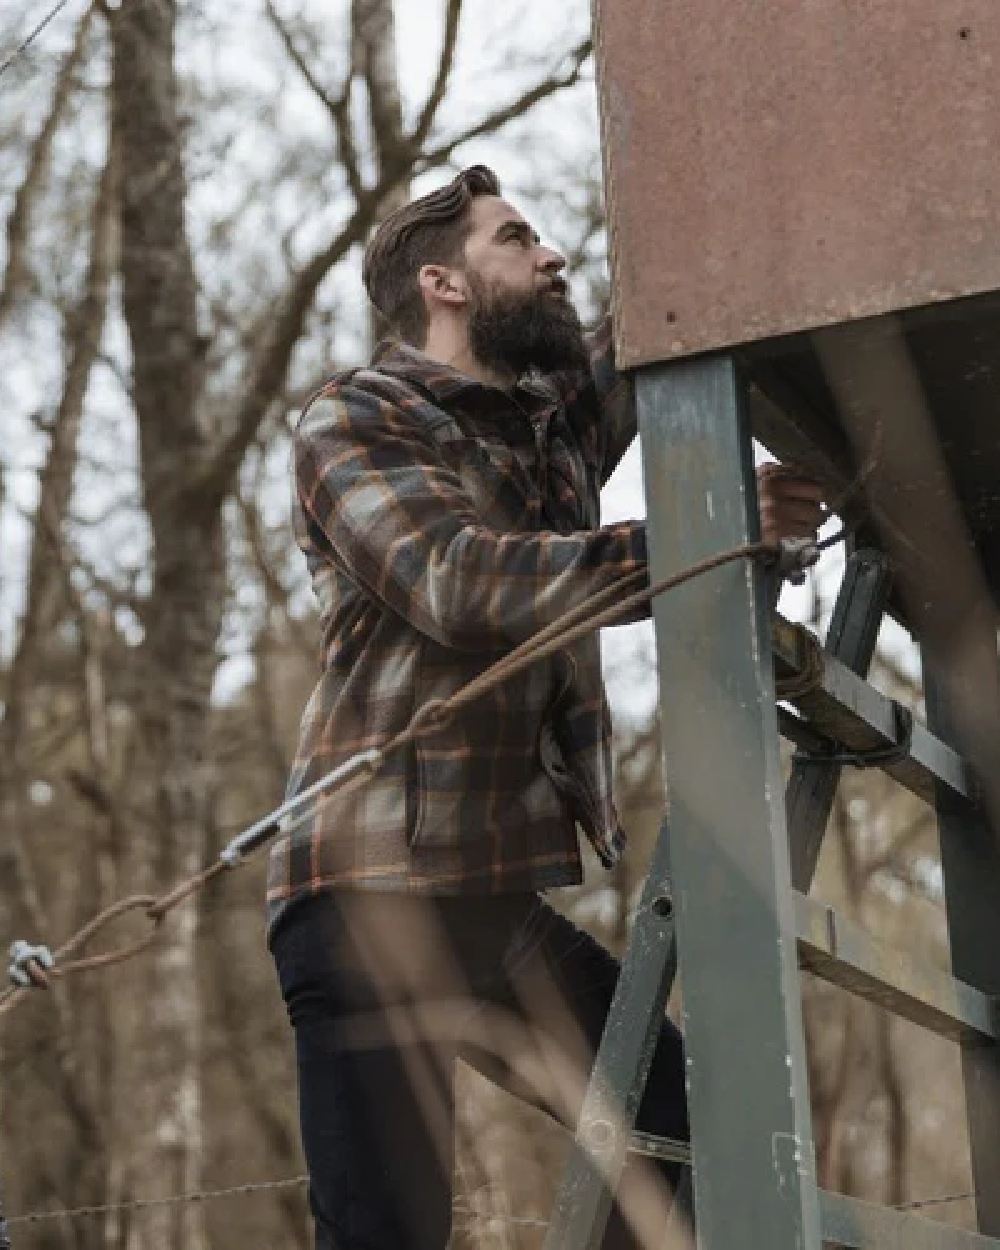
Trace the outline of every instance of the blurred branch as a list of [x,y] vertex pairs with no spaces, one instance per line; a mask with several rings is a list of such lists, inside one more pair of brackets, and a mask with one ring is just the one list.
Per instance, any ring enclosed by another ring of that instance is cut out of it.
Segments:
[[270,406],[284,388],[291,357],[300,337],[317,291],[327,274],[353,247],[363,242],[387,196],[416,172],[425,171],[445,163],[457,147],[471,139],[488,134],[529,111],[534,105],[579,81],[583,64],[591,53],[590,39],[577,45],[570,54],[571,68],[562,75],[550,76],[477,123],[423,155],[404,145],[387,163],[376,185],[362,192],[351,215],[325,247],[320,250],[291,279],[270,320],[266,336],[251,366],[249,381],[238,402],[228,435],[201,473],[193,478],[187,495],[204,509],[215,509],[231,491],[236,472]]
[[272,315],[265,338],[251,366],[250,379],[238,402],[229,435],[190,488],[188,495],[206,508],[216,509],[230,492],[239,466],[271,404],[283,388],[292,354],[302,334],[305,321],[319,286],[331,268],[365,237],[374,207],[380,197],[373,192],[366,192],[350,219],[324,249],[317,253],[291,280]]
[[328,113],[333,123],[337,144],[337,156],[343,166],[348,185],[356,201],[360,199],[364,192],[350,109],[350,95],[354,72],[353,64],[338,95],[333,97],[318,80],[284,20],[275,8],[272,0],[266,0],[265,8],[268,18],[275,29],[287,53],[307,85]]
[[860,864],[859,871],[866,882],[878,873],[894,867],[904,852],[924,835],[928,830],[936,828],[936,814],[933,809],[925,808],[920,809],[908,826],[896,836],[884,852],[867,858]]
[[902,1080],[893,1039],[893,1017],[886,1012],[880,1012],[877,1021],[877,1059],[878,1071],[887,1098],[888,1112],[886,1128],[887,1146],[887,1191],[885,1199],[887,1205],[895,1206],[904,1202],[908,1167],[909,1141],[909,1123]]
[[[231,962],[224,942],[208,940],[205,944],[206,960],[213,988],[212,998],[219,1011],[219,1021],[227,1042],[220,1050],[231,1064],[241,1091],[241,1103],[251,1116],[256,1129],[266,1143],[269,1158],[293,1160],[298,1157],[298,1140],[284,1112],[285,1102],[283,1097],[275,1098],[275,1089],[262,1072],[253,1046],[248,1043],[246,1001],[233,978]],[[297,1234],[299,1222],[299,1204],[293,1200],[280,1203],[292,1237]]]
[[402,105],[396,66],[396,45],[393,0],[351,0],[351,57],[354,76],[360,76],[366,87],[372,146],[375,156],[375,181],[382,181],[387,170],[393,167],[404,167],[408,178],[417,149],[404,142]]
[[77,305],[65,318],[67,362],[61,399],[52,424],[50,442],[39,478],[39,499],[30,546],[25,607],[14,655],[8,672],[6,699],[0,733],[0,754],[14,760],[22,734],[22,725],[37,656],[51,632],[58,581],[59,542],[71,495],[80,426],[88,382],[100,345],[116,248],[117,166],[110,155],[95,199],[91,221],[90,257],[83,292]]
[[72,46],[58,72],[49,108],[40,130],[30,146],[26,171],[15,196],[12,209],[6,223],[6,264],[0,288],[0,326],[7,317],[27,278],[27,261],[26,257],[30,220],[37,200],[44,186],[55,136],[75,87],[76,75],[84,54],[87,37],[96,6],[91,6],[84,13],[77,26]]
[[249,497],[240,490],[237,500],[246,536],[265,594],[265,598],[269,608],[277,608],[283,611],[290,634],[298,651],[311,660],[315,655],[315,642],[313,631],[305,631],[287,613],[288,591],[274,567],[267,551],[259,511]]
[[406,138],[407,145],[414,148],[421,148],[429,133],[446,92],[448,81],[454,64],[458,33],[463,4],[463,0],[447,0],[443,37],[435,78],[413,130]]
[[506,105],[491,112],[479,122],[455,135],[419,158],[416,172],[423,172],[446,162],[457,148],[473,139],[492,133],[509,122],[523,115],[541,101],[577,83],[581,78],[581,71],[592,50],[592,42],[589,38],[579,44],[569,53],[571,68],[563,75],[551,75],[524,92]]

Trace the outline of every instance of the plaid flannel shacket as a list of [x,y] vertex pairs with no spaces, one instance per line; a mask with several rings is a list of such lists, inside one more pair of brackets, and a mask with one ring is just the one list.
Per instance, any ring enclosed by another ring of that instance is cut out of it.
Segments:
[[[607,322],[591,337],[592,371],[524,380],[511,392],[484,385],[406,346],[389,346],[370,367],[338,375],[308,404],[296,432],[294,525],[323,614],[322,674],[306,708],[288,793],[294,794],[354,754],[377,746],[400,731],[426,702],[447,697],[505,653],[588,596],[647,563],[644,522],[599,525],[599,491],[636,432],[630,380],[615,372]],[[373,781],[321,804],[307,823],[276,841],[270,858],[268,900],[272,925],[291,901],[332,887],[452,893],[536,890],[581,880],[577,821],[606,865],[615,862],[624,840],[611,795],[610,719],[604,694],[596,636],[541,662],[471,706],[445,729],[393,754]]]

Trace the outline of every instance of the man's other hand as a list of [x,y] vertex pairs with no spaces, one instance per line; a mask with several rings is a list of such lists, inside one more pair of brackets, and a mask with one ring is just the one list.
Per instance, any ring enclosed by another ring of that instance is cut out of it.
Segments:
[[777,463],[766,463],[756,469],[762,542],[776,546],[782,539],[815,537],[817,530],[826,518],[821,499],[821,488],[818,483],[793,469]]

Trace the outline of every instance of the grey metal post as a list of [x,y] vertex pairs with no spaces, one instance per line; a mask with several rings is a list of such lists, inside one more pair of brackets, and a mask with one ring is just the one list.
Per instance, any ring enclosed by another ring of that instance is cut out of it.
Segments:
[[[848,559],[825,643],[825,650],[861,676],[866,676],[875,650],[880,625],[891,584],[888,558],[881,552],[865,549],[852,554]],[[817,866],[823,838],[842,771],[840,765],[799,762],[793,765],[786,791],[786,820],[788,827],[792,886],[803,892],[808,892]]]
[[[761,569],[743,564],[717,570],[654,603],[671,839],[670,856],[687,1047],[697,1235],[699,1250],[818,1250],[821,1245],[774,696],[766,587]],[[636,379],[648,506],[651,574],[655,580],[707,555],[758,537],[750,434],[744,416],[744,394],[734,360],[724,355],[643,369]]]
[[676,969],[676,956],[668,866],[668,828],[665,821],[660,830],[634,925],[579,1120],[575,1142],[557,1198],[544,1250],[596,1250],[602,1244],[614,1192],[618,1185]]
[[[1000,749],[1000,675],[998,671],[996,619],[992,605],[980,606],[956,618],[949,636],[923,640],[924,679],[928,726],[970,759],[986,792],[975,805],[963,800],[943,785],[938,786],[937,805],[943,877],[953,974],[987,994],[1000,995],[997,951],[1000,947],[1000,829],[996,822],[996,763]],[[997,1164],[1000,1159],[1000,1048],[996,1044],[962,1044],[962,1059],[978,1230],[1000,1237],[1000,1187],[997,1183]]]
[[3,1211],[2,1198],[0,1198],[0,1250],[12,1250],[12,1244],[10,1240],[7,1222]]

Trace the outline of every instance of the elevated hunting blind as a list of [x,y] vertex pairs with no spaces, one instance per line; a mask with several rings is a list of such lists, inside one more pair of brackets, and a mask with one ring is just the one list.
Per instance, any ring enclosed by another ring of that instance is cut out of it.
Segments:
[[[618,363],[634,371],[645,467],[652,578],[757,537],[751,438],[819,479],[851,533],[846,571],[829,631],[822,643],[773,615],[765,573],[753,566],[726,566],[654,604],[669,804],[547,1244],[548,1250],[597,1248],[625,1153],[668,1150],[631,1132],[653,1036],[679,961],[684,987],[695,1207],[699,1250],[819,1250],[820,1246],[980,1249],[1000,1246],[1000,845],[1000,702],[996,610],[1000,572],[1000,8],[989,0],[597,0],[595,26]],[[816,1185],[799,992],[803,966],[961,1045],[975,1186],[976,1233],[824,1191]],[[808,894],[841,769],[878,766],[936,807],[952,963],[950,975],[887,948]],[[922,644],[926,724],[864,681],[884,610],[900,618]],[[799,747],[786,784],[781,777],[779,731]]]

